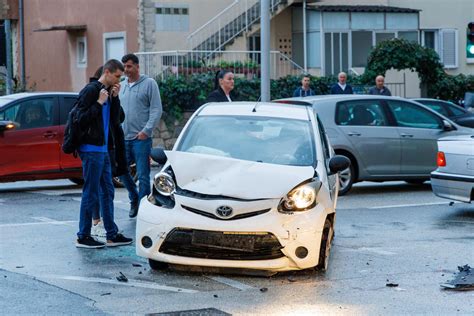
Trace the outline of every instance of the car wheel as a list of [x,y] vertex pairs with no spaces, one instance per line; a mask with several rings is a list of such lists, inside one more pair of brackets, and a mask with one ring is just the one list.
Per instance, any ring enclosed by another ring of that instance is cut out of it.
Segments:
[[[130,173],[135,183],[138,181],[138,177],[136,169],[136,165],[135,163],[131,165],[130,166]],[[113,177],[113,183],[116,188],[120,188],[125,186],[123,184],[119,177]]]
[[412,180],[405,180],[406,183],[414,185],[421,185],[427,180],[418,179],[414,179]]
[[84,184],[84,180],[81,178],[69,178],[70,181],[78,185],[82,185]]
[[149,264],[151,268],[151,269],[156,270],[164,270],[168,268],[168,263],[158,261],[150,259],[149,260]]
[[318,264],[316,267],[317,269],[322,271],[326,271],[328,268],[330,253],[332,242],[334,236],[334,232],[332,224],[330,220],[326,218],[323,230],[320,248],[319,259]]
[[340,183],[339,194],[340,196],[345,195],[351,188],[355,180],[355,174],[353,165],[353,161],[351,159],[351,164],[350,166],[339,173],[339,185]]

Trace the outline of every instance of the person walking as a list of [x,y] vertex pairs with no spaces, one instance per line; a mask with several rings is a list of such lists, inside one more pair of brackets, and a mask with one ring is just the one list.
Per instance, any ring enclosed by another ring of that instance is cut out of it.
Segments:
[[380,75],[376,77],[375,81],[376,85],[375,86],[370,88],[369,90],[369,94],[372,95],[378,95],[391,96],[391,92],[388,88],[384,86],[384,76]]
[[149,158],[152,146],[152,134],[153,130],[161,118],[162,112],[162,106],[160,94],[158,86],[155,80],[144,75],[140,75],[139,60],[137,56],[133,54],[127,54],[121,59],[124,66],[124,72],[127,77],[121,84],[120,94],[119,95],[121,104],[125,112],[125,119],[123,123],[123,128],[125,136],[125,146],[128,165],[135,161],[139,184],[138,189],[134,181],[129,172],[120,177],[121,180],[128,192],[130,203],[130,208],[129,217],[133,218],[137,216],[140,200],[151,193],[150,176],[150,162]]
[[215,76],[214,85],[214,89],[209,95],[206,102],[232,102],[231,93],[234,88],[234,75],[231,71],[227,70],[219,70]]
[[[106,246],[118,246],[131,244],[133,240],[118,232],[118,228],[114,221],[114,187],[112,181],[112,168],[109,150],[116,150],[120,147],[116,129],[120,126],[120,103],[118,96],[120,88],[119,81],[123,71],[123,65],[117,60],[112,59],[106,62],[103,67],[103,72],[98,81],[91,82],[84,87],[79,94],[77,105],[79,109],[78,121],[82,131],[87,131],[82,138],[78,151],[82,164],[84,182],[80,209],[79,230],[77,236],[76,247],[83,248],[102,248]],[[106,231],[106,243],[99,241],[91,237],[92,218],[94,213],[98,214],[102,206],[103,223]],[[120,168],[125,169],[124,163]]]
[[338,75],[338,83],[334,84],[331,88],[331,94],[353,94],[353,91],[352,86],[346,83],[347,79],[347,74],[344,72],[340,72]]
[[304,97],[316,95],[316,93],[310,87],[310,76],[308,75],[303,75],[303,76],[301,80],[301,87],[296,88],[293,94],[293,97]]

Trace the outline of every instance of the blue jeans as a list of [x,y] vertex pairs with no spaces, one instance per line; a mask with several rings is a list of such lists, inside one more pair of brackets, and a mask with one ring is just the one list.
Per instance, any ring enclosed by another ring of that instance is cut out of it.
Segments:
[[132,162],[136,162],[136,168],[139,184],[138,191],[134,181],[129,173],[126,174],[120,177],[122,182],[128,191],[130,200],[132,204],[138,204],[141,199],[145,196],[147,196],[151,193],[150,178],[150,164],[149,157],[151,152],[152,140],[150,137],[145,140],[140,140],[136,139],[132,140],[126,140],[125,145],[127,160],[129,166]]
[[107,233],[107,239],[113,239],[119,231],[114,221],[114,207],[113,203],[114,197],[114,187],[112,181],[111,166],[108,153],[94,152],[79,152],[82,163],[84,182],[80,210],[79,231],[77,235],[80,239],[90,235],[92,223],[92,217],[94,213],[98,214],[101,207],[104,227]]

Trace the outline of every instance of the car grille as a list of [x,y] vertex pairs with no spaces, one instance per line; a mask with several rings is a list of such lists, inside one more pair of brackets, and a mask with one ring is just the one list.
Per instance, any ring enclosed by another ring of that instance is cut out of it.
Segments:
[[187,257],[211,259],[234,260],[264,260],[281,258],[285,255],[280,251],[283,248],[275,236],[270,233],[246,233],[224,232],[175,228],[168,235],[158,251],[167,254]]
[[181,205],[182,208],[188,211],[210,218],[218,220],[222,220],[226,221],[231,220],[235,220],[247,218],[263,214],[268,212],[272,209],[271,208],[255,211],[236,215],[232,217],[226,218],[220,218],[213,214],[205,211],[189,207],[190,206]]

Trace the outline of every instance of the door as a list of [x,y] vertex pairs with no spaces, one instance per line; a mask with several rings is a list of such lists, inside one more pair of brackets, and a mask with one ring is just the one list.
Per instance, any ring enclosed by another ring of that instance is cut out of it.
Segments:
[[401,174],[429,176],[430,172],[436,169],[437,145],[437,139],[444,136],[448,136],[449,132],[444,131],[442,120],[439,116],[420,106],[409,102],[386,100],[388,106],[396,122],[402,145]]
[[21,180],[25,178],[33,178],[37,175],[47,173],[55,172],[59,170],[59,152],[60,148],[59,144],[57,120],[57,97],[38,97],[24,100],[7,107],[0,114],[0,119],[13,121],[18,125],[15,129],[4,132],[0,139],[0,176],[13,176],[17,180]]
[[[59,138],[61,146],[63,144],[65,125],[67,121],[68,115],[77,100],[77,96],[61,96],[59,99]],[[80,157],[75,157],[71,154],[66,154],[60,149],[59,156],[60,168],[64,171],[80,171],[81,167],[82,167]]]
[[336,123],[344,134],[351,144],[353,149],[358,155],[360,172],[365,171],[371,176],[397,174],[400,172],[401,150],[401,145],[399,135],[395,126],[391,126],[387,117],[387,112],[378,99],[370,99],[368,100],[358,100],[339,102],[336,107]]

